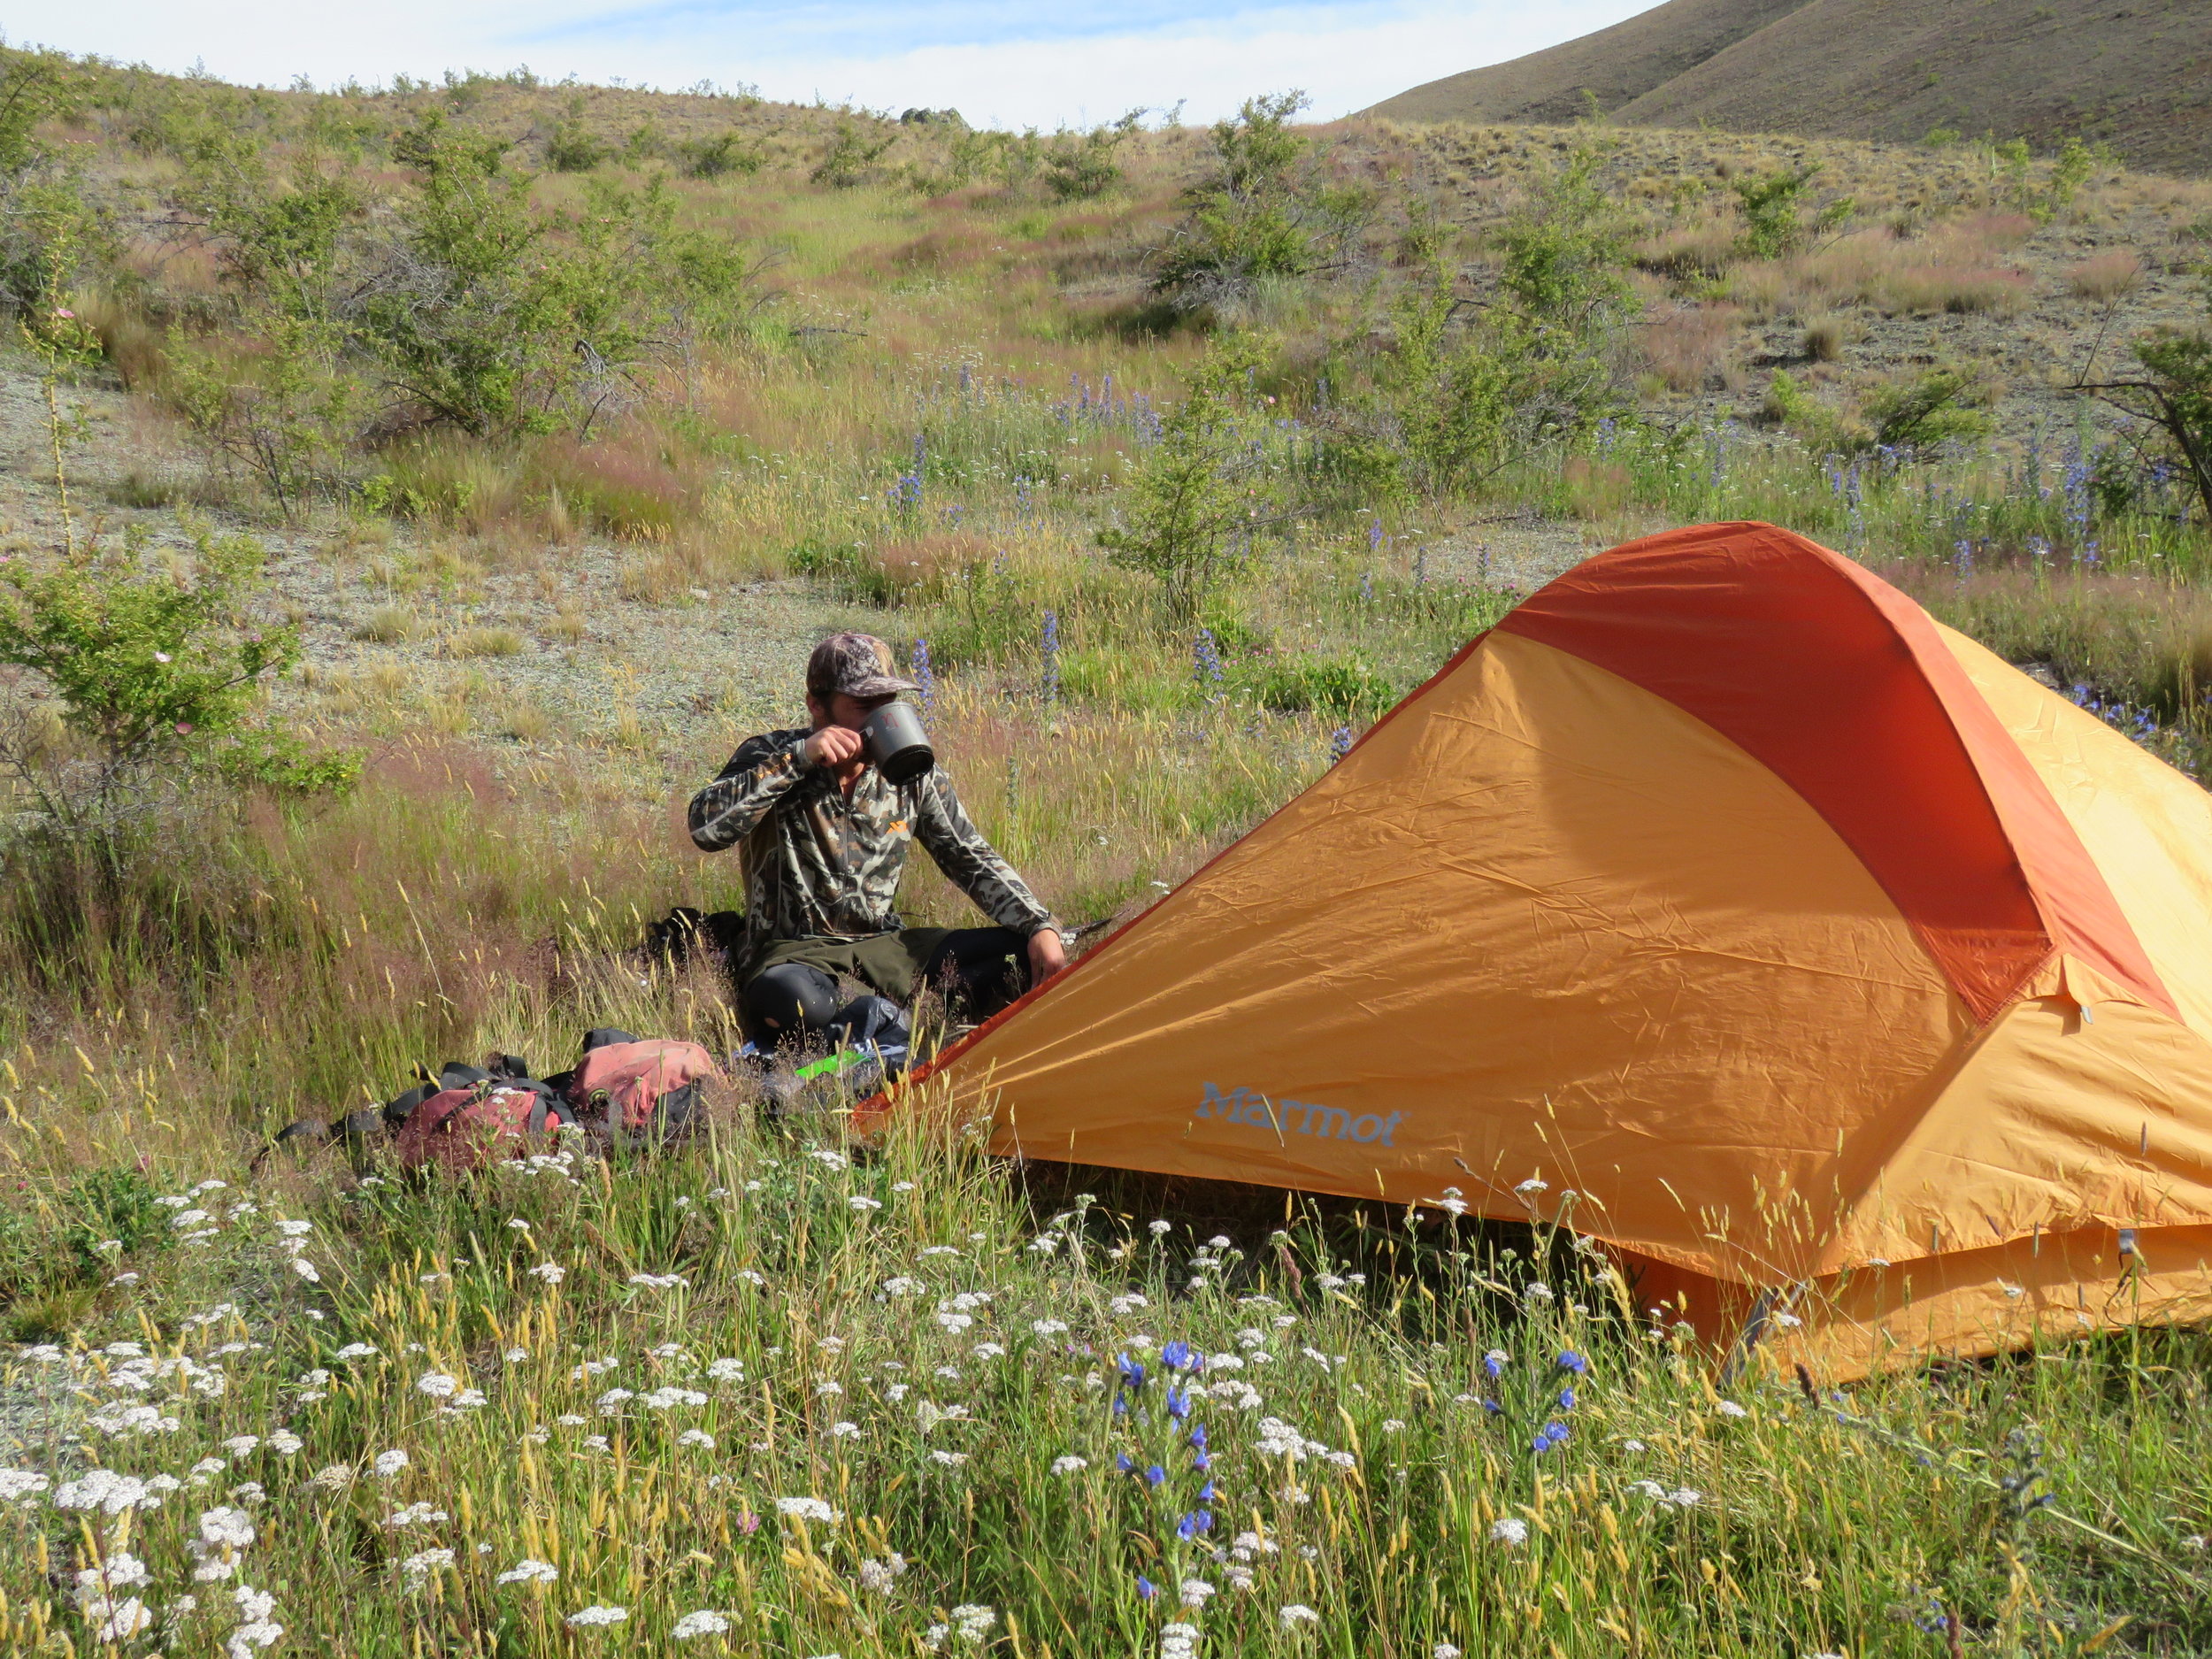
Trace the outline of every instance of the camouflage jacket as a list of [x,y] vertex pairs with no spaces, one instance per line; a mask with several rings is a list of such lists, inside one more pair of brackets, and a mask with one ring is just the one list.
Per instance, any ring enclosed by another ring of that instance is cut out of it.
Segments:
[[692,797],[687,819],[694,843],[708,851],[740,845],[747,901],[747,958],[754,957],[769,941],[810,937],[862,938],[902,926],[893,908],[910,841],[918,838],[946,876],[996,924],[1030,934],[1050,924],[1048,911],[968,818],[942,766],[906,786],[893,786],[873,766],[864,769],[848,798],[828,769],[809,764],[802,751],[810,732],[794,728],[757,735],[742,743],[714,782]]

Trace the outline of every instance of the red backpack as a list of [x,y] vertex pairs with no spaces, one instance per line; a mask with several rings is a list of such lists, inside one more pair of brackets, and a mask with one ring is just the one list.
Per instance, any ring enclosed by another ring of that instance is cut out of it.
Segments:
[[624,1147],[676,1140],[695,1130],[704,1119],[700,1109],[700,1081],[722,1075],[707,1049],[695,1042],[666,1041],[640,1041],[617,1030],[588,1033],[581,1061],[565,1080],[565,1094],[577,1114],[613,1144]]
[[574,1115],[558,1097],[542,1087],[492,1077],[466,1086],[443,1088],[412,1108],[399,1125],[395,1144],[399,1166],[410,1171],[434,1164],[456,1173],[481,1169],[495,1162],[550,1150],[558,1127],[576,1122]]

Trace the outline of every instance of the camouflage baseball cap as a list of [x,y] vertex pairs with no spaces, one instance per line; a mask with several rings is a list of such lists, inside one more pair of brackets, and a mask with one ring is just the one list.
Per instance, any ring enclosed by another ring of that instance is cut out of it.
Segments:
[[836,693],[865,700],[916,689],[914,683],[897,675],[892,649],[879,637],[858,632],[842,632],[825,639],[814,648],[807,665],[806,687],[809,696],[825,703]]

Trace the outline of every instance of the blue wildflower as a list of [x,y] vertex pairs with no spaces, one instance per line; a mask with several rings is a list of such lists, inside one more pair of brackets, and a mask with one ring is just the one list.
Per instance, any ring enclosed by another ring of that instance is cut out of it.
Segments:
[[1144,1472],[1144,1478],[1150,1486],[1156,1487],[1165,1483],[1168,1478],[1165,1470],[1158,1463],[1148,1467]]
[[1189,1443],[1194,1448],[1203,1450],[1208,1447],[1209,1441],[1206,1429],[1202,1424],[1194,1424],[1188,1434]]
[[1501,1377],[1507,1360],[1502,1354],[1494,1350],[1485,1355],[1483,1363],[1486,1376],[1494,1380]]
[[1171,1386],[1166,1392],[1165,1399],[1167,1409],[1171,1417],[1179,1420],[1188,1417],[1191,1408],[1190,1399],[1187,1392]]
[[1136,1579],[1136,1591],[1141,1599],[1149,1601],[1156,1597],[1159,1588],[1147,1578],[1141,1574]]
[[933,710],[934,680],[933,665],[926,639],[918,637],[913,645],[911,655],[911,676],[915,682],[922,706],[926,715]]
[[1556,1363],[1559,1368],[1578,1375],[1586,1374],[1588,1368],[1587,1358],[1571,1348],[1557,1355]]
[[1147,1379],[1147,1371],[1142,1363],[1135,1361],[1125,1353],[1118,1357],[1117,1367],[1124,1387],[1133,1389],[1141,1388]]
[[1202,1356],[1196,1353],[1187,1342],[1178,1340],[1168,1342],[1161,1351],[1161,1363],[1169,1371],[1196,1371],[1202,1363]]
[[1202,1471],[1210,1471],[1212,1465],[1210,1455],[1202,1450],[1194,1454],[1193,1465],[1195,1470]]
[[1118,1471],[1124,1474],[1134,1473],[1135,1467],[1133,1461],[1126,1453],[1117,1454],[1116,1467]]
[[1196,1495],[1202,1503],[1210,1503],[1217,1501],[1217,1487],[1215,1482],[1210,1479]]
[[1577,1397],[1573,1387],[1568,1386],[1561,1390],[1557,1397],[1560,1409],[1571,1411],[1576,1408]]

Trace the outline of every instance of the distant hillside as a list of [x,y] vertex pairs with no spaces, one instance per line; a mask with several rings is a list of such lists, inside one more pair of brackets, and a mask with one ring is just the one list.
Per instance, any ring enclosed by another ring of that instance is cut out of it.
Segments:
[[1612,27],[1527,57],[1424,84],[1377,105],[1372,112],[1404,121],[1560,121],[1587,112],[1591,101],[1621,124],[1913,141],[1939,127],[2050,142],[2070,132],[2105,140],[2134,165],[2169,172],[2212,173],[2212,5],[2201,0],[1673,0]]

